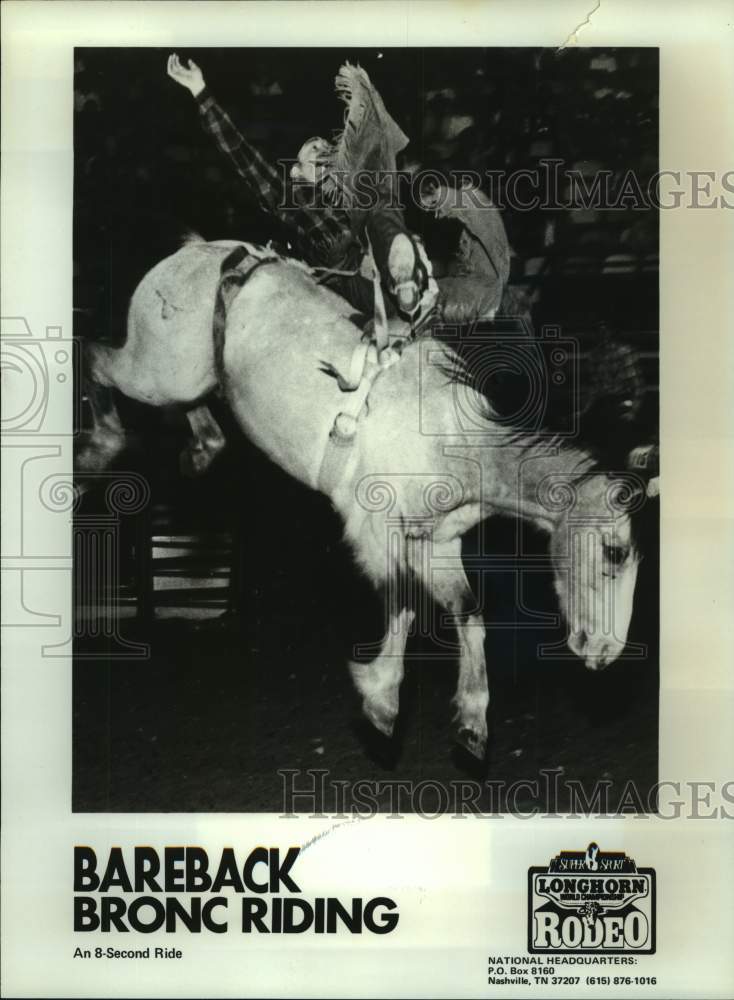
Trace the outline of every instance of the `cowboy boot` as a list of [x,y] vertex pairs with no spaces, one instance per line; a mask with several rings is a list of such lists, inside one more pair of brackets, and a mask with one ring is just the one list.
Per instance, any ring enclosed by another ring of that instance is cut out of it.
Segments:
[[420,240],[407,232],[400,211],[384,208],[376,208],[366,222],[365,229],[374,261],[382,280],[383,287],[393,299],[400,314],[410,318],[425,310],[427,296],[433,295],[431,268]]

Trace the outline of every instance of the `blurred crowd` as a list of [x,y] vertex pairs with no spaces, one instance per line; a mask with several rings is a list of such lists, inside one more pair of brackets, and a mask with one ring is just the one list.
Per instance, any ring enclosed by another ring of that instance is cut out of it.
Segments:
[[[658,166],[658,62],[656,49],[475,49],[457,50],[184,50],[202,66],[211,90],[251,140],[272,159],[293,157],[303,140],[313,134],[330,135],[340,128],[343,109],[333,93],[333,78],[342,60],[358,62],[366,68],[390,111],[410,139],[401,167],[449,171],[504,172],[534,169],[551,158],[591,178],[600,170],[609,170],[617,180],[633,169],[643,188]],[[207,238],[242,238],[263,242],[278,235],[200,128],[194,103],[164,75],[167,50],[79,49],[76,58],[75,119],[75,305],[81,335],[118,335],[132,287],[154,262],[174,250],[182,233],[192,229]],[[655,209],[538,208],[528,211],[504,210],[504,221],[514,253],[512,282],[540,286],[552,311],[557,302],[583,303],[585,294],[618,325],[644,329],[657,325],[658,220]],[[417,209],[409,211],[409,224],[430,240],[452,238]],[[629,316],[620,316],[615,281],[627,278],[633,291],[626,304]],[[608,307],[598,289],[610,289]]]

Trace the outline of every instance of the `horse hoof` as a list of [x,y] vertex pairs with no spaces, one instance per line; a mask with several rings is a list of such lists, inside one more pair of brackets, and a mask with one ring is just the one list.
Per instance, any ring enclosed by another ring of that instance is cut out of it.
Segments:
[[364,703],[363,708],[364,715],[375,728],[386,737],[391,738],[393,734],[395,725],[395,716],[386,712],[378,706]]
[[179,468],[181,475],[187,478],[196,478],[204,474],[209,467],[212,461],[211,455],[203,449],[185,449],[180,453],[179,460]]
[[482,762],[486,754],[487,738],[469,727],[463,726],[457,729],[455,738],[457,743]]
[[126,439],[121,435],[98,435],[96,438],[87,431],[81,436],[74,455],[74,470],[81,473],[102,471],[108,467],[124,448]]
[[104,469],[106,462],[103,456],[97,451],[88,447],[84,447],[76,452],[74,458],[74,469],[75,473],[95,472]]

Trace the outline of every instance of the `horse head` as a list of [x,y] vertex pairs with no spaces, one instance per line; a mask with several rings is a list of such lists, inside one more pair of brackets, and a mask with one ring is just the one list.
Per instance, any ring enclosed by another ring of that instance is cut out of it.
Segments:
[[627,473],[589,472],[564,485],[563,508],[551,534],[550,550],[553,563],[556,589],[563,614],[569,626],[568,647],[592,670],[602,669],[620,656],[627,641],[640,556],[633,530],[633,515],[644,503],[647,497],[658,495],[657,446],[633,449],[629,457]]

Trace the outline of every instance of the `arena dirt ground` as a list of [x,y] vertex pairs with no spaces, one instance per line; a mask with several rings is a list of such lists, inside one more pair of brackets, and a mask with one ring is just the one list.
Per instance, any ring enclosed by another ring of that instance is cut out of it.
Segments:
[[[648,646],[644,660],[620,660],[602,673],[589,673],[579,660],[538,658],[537,645],[561,641],[561,626],[530,629],[509,624],[517,620],[514,574],[492,570],[492,558],[514,551],[517,525],[511,520],[491,520],[466,541],[466,551],[477,553],[468,571],[475,588],[481,576],[491,697],[489,752],[481,764],[452,742],[450,703],[456,680],[456,660],[427,635],[411,639],[398,728],[392,741],[378,735],[362,720],[346,667],[352,641],[377,639],[381,627],[376,603],[340,540],[340,527],[327,502],[248,453],[249,478],[244,501],[235,498],[226,516],[241,517],[243,562],[242,609],[225,624],[176,619],[151,623],[125,622],[127,636],[150,643],[152,658],[142,661],[77,660],[74,672],[74,758],[73,809],[80,811],[282,811],[284,782],[278,770],[327,769],[329,781],[423,782],[419,807],[427,811],[451,807],[461,782],[540,781],[516,793],[515,806],[524,810],[568,809],[567,782],[578,782],[588,796],[598,780],[606,783],[609,808],[647,809],[658,766],[658,565],[655,517],[648,523],[629,640]],[[549,572],[524,574],[523,601],[536,612],[557,612]],[[487,812],[508,809],[499,788],[484,785],[478,805]],[[199,495],[211,505],[228,479],[226,468]],[[548,797],[543,769],[558,769],[559,793]],[[418,799],[401,793],[400,812],[417,808]],[[543,538],[527,535],[528,551],[544,552]],[[336,801],[327,794],[323,810],[333,813]],[[398,801],[383,790],[381,808]],[[311,782],[304,772],[295,779],[300,786]],[[451,630],[440,629],[439,637],[450,640]]]

